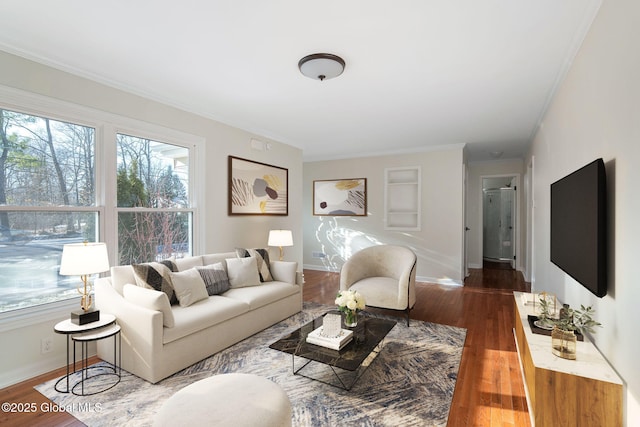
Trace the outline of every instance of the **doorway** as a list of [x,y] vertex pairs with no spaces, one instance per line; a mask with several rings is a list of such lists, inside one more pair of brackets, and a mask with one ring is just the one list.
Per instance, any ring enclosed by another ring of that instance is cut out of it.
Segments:
[[483,264],[488,264],[493,268],[515,268],[516,254],[515,250],[516,226],[516,190],[517,176],[505,176],[503,177],[488,177],[482,179],[483,191],[482,199],[483,219]]

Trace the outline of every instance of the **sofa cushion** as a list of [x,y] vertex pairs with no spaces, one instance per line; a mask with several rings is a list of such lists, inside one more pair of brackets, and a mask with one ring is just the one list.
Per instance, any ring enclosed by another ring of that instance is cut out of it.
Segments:
[[398,280],[393,278],[385,277],[367,277],[356,282],[348,289],[356,291],[365,296],[367,304],[374,307],[381,307],[402,310],[406,308],[406,294],[404,305],[400,302],[398,294]]
[[163,292],[145,288],[131,284],[125,284],[123,287],[123,295],[125,299],[139,306],[156,311],[161,311],[163,315],[163,325],[168,328],[172,328],[175,324],[175,322],[173,314],[167,295]]
[[121,295],[123,295],[123,288],[125,284],[132,284],[136,283],[135,275],[133,269],[131,265],[125,265],[121,266],[114,266],[110,268],[110,274],[112,287]]
[[249,305],[241,301],[221,296],[212,296],[187,307],[173,306],[173,312],[176,325],[172,328],[164,328],[163,333],[163,343],[166,344],[199,331],[223,322],[232,318],[243,314],[249,311]]
[[246,258],[232,258],[226,260],[227,270],[231,288],[239,288],[243,287],[256,286],[261,284],[257,268],[256,258],[252,257]]
[[230,282],[225,268],[223,263],[217,263],[208,266],[196,267],[197,270],[201,276],[205,284],[207,292],[209,296],[218,295],[223,293],[230,289]]
[[192,268],[203,265],[203,261],[202,256],[194,256],[192,257],[179,258],[175,259],[175,263],[177,267],[177,271],[185,271]]
[[227,252],[223,253],[209,254],[202,255],[203,266],[205,266],[218,263],[222,263],[226,270],[226,265],[225,260],[231,258],[237,257],[237,254],[234,252]]
[[181,307],[187,307],[198,301],[205,299],[209,297],[205,284],[199,272],[194,267],[185,271],[170,273],[171,279],[175,293]]
[[257,267],[261,283],[262,282],[266,282],[274,280],[270,271],[270,267],[269,254],[268,249],[251,249],[237,248],[236,251],[238,258],[252,257],[256,257]]
[[239,301],[243,302],[249,305],[252,310],[256,309],[299,292],[300,286],[282,282],[273,281],[255,287],[233,288],[221,295],[222,296]]
[[169,298],[170,304],[177,304],[178,302],[171,280],[170,273],[173,271],[177,271],[177,268],[173,262],[169,260],[158,262],[153,262],[141,264],[134,264],[132,265],[134,272],[136,284],[139,286],[160,291],[165,292]]

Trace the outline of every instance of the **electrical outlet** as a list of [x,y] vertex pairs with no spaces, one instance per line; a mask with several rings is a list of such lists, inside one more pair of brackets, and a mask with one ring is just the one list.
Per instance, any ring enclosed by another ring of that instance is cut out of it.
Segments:
[[53,338],[49,337],[47,337],[41,339],[41,353],[43,354],[50,353],[53,349]]
[[322,252],[314,252],[316,251],[312,252],[312,257],[315,258],[326,258],[326,254]]

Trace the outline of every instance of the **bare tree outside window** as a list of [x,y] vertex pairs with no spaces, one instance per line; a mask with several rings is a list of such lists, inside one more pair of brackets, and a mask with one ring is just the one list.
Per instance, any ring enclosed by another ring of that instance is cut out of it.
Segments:
[[129,264],[161,260],[172,256],[181,257],[191,253],[191,223],[192,213],[189,206],[188,179],[189,149],[183,147],[118,133],[117,142],[118,167],[117,174],[118,237],[118,252],[119,264]]
[[95,201],[95,129],[88,127],[8,110],[0,109],[0,312],[70,298],[77,296],[75,279],[58,274],[62,246],[67,243],[96,240],[98,227],[98,213]]
[[190,149],[183,146],[119,133],[115,141],[104,141],[104,145],[116,144],[117,165],[102,165],[106,176],[116,176],[116,182],[106,181],[106,186],[116,186],[117,203],[99,207],[96,180],[96,130],[91,127],[0,108],[0,313],[78,297],[77,289],[78,278],[58,275],[63,244],[86,241],[98,241],[102,221],[108,230],[113,225],[117,230],[117,257],[113,264],[127,264],[160,260],[173,256],[181,257],[192,253],[193,214],[189,190]]
[[[115,140],[100,140],[96,128],[66,121],[7,109],[0,106],[0,313],[78,297],[79,278],[58,275],[63,244],[86,241],[106,241],[117,256],[110,261],[116,265],[153,261],[192,254],[194,208],[189,194],[190,158],[194,144],[168,143],[133,135],[117,134]],[[112,149],[116,151],[117,163],[105,164]],[[97,186],[96,170],[103,170],[104,185]],[[99,236],[100,230],[117,230],[117,236]],[[117,200],[104,200],[111,191],[117,194]],[[103,122],[97,115],[91,121]],[[157,134],[162,134],[162,130],[153,130]],[[96,156],[97,151],[106,155]]]

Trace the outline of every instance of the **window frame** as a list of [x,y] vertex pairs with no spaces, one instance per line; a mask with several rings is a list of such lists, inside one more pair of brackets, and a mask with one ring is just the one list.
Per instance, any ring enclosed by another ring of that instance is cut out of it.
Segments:
[[[166,127],[72,103],[0,85],[0,108],[31,115],[39,116],[94,128],[95,132],[95,181],[96,187],[95,206],[79,206],[59,207],[54,210],[97,212],[99,217],[98,224],[99,241],[107,243],[110,265],[114,266],[117,260],[117,235],[116,176],[117,172],[116,141],[116,133],[124,133],[189,148],[189,194],[190,208],[180,209],[192,212],[192,251],[194,255],[203,252],[203,240],[200,236],[204,235],[201,205],[204,201],[204,187],[194,185],[200,176],[204,182],[205,146],[205,138]],[[29,325],[61,319],[68,316],[71,310],[77,309],[80,296],[51,303],[46,303],[0,313],[0,332],[21,328]],[[3,211],[51,211],[52,207],[26,206],[2,206]]]
[[[108,203],[113,204],[114,216],[111,223],[114,227],[113,233],[114,251],[114,259],[118,258],[118,215],[121,213],[132,212],[136,213],[149,212],[155,213],[166,212],[188,212],[192,214],[191,229],[190,228],[192,254],[196,253],[198,235],[195,223],[197,215],[197,211],[194,205],[197,199],[194,195],[195,188],[194,183],[196,179],[194,169],[197,169],[195,160],[197,158],[197,145],[178,140],[172,135],[161,135],[148,129],[124,127],[114,127],[113,140],[115,142],[118,134],[123,134],[138,138],[148,139],[153,141],[185,148],[189,151],[188,192],[188,203],[189,207],[183,208],[153,208],[131,207],[117,207],[117,193],[108,199]],[[117,182],[117,144],[113,144],[113,153],[114,159],[113,168],[109,168],[109,177],[113,182]],[[115,185],[114,188],[117,192]]]

